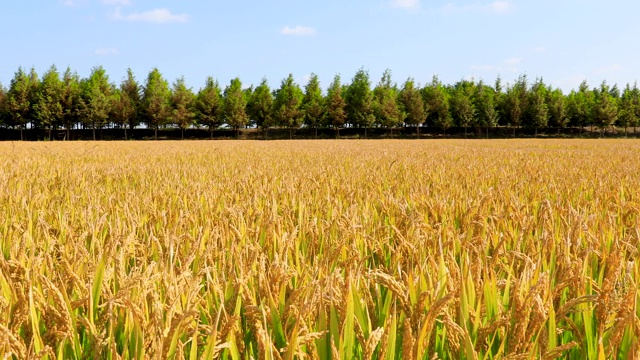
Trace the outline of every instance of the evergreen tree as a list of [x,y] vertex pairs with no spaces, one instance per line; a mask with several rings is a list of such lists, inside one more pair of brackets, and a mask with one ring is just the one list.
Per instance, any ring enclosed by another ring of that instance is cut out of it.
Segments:
[[402,112],[405,116],[404,120],[407,125],[416,127],[416,135],[419,136],[419,128],[426,119],[425,108],[419,89],[415,85],[413,78],[408,78],[405,82],[400,92],[398,97]]
[[424,103],[427,110],[427,123],[443,130],[446,137],[446,131],[452,124],[452,119],[450,111],[449,96],[445,88],[439,80],[437,76],[434,76],[431,83],[422,89],[422,94]]
[[35,105],[37,101],[37,98],[40,86],[40,80],[38,75],[34,67],[32,67],[29,74],[29,103],[30,105],[28,115],[28,119],[31,124],[31,128],[40,128],[40,125],[38,117],[36,113],[36,109]]
[[365,128],[365,139],[367,136],[367,128],[374,124],[375,118],[373,111],[373,97],[368,73],[361,68],[355,75],[351,83],[346,90],[345,95],[347,118],[352,125]]
[[127,75],[120,85],[120,91],[121,121],[125,131],[125,140],[127,137],[127,126],[132,132],[135,127],[139,125],[142,109],[141,88],[132,71],[129,67],[127,70]]
[[0,127],[8,126],[7,117],[8,119],[7,100],[7,91],[1,83],[0,84]]
[[593,92],[590,91],[586,81],[583,81],[580,85],[578,91],[572,91],[568,99],[568,106],[569,124],[573,126],[579,126],[581,135],[585,126],[593,124],[592,117],[594,102]]
[[264,139],[268,139],[267,132],[268,128],[273,125],[273,95],[266,78],[263,78],[260,84],[252,93],[247,106],[250,117],[256,121],[256,125],[264,130]]
[[230,83],[224,90],[223,115],[226,123],[235,129],[237,138],[239,139],[239,128],[246,126],[249,120],[246,111],[247,99],[245,98],[245,94],[242,89],[242,84],[240,79],[236,77]]
[[451,105],[451,112],[453,120],[456,126],[463,127],[464,129],[464,137],[467,138],[467,129],[474,121],[476,111],[472,99],[474,84],[470,82],[464,81],[455,85],[452,96],[450,101]]
[[527,105],[524,116],[525,125],[531,128],[535,129],[535,135],[537,136],[538,129],[548,126],[549,114],[549,110],[546,101],[547,96],[546,91],[547,90],[541,78],[532,86],[531,90],[528,94]]
[[528,91],[528,85],[526,76],[523,75],[519,77],[513,86],[508,87],[506,93],[503,98],[503,114],[506,124],[510,125],[513,129],[513,137],[515,137],[517,128],[521,126],[524,112],[527,105]]
[[619,109],[619,115],[617,121],[617,126],[624,127],[624,133],[626,138],[627,134],[627,130],[629,126],[634,126],[638,120],[636,116],[637,112],[636,105],[633,100],[633,93],[631,88],[628,83],[623,91]]
[[616,100],[617,100],[621,98],[621,94],[617,84],[614,84],[609,90],[608,92],[611,97]]
[[195,113],[194,108],[195,96],[191,88],[187,87],[184,80],[184,77],[181,77],[174,82],[170,98],[171,108],[171,117],[173,124],[177,125],[181,130],[181,139],[184,139],[184,130],[194,124]]
[[49,130],[49,138],[51,141],[51,130],[61,123],[63,115],[62,101],[63,85],[58,72],[55,66],[51,66],[49,70],[43,74],[42,80],[39,85],[35,97],[35,102],[33,106],[35,118],[40,125]]
[[318,127],[322,125],[325,115],[325,106],[319,80],[316,74],[312,73],[306,86],[304,96],[302,102],[302,108],[304,112],[304,121],[306,125],[315,130],[315,137],[317,140],[317,133]]
[[546,100],[548,108],[549,116],[548,124],[558,128],[558,134],[560,133],[560,129],[564,128],[568,122],[568,115],[565,97],[560,89],[551,90],[550,86],[547,90],[547,98]]
[[81,90],[80,85],[80,79],[78,75],[70,71],[72,70],[68,67],[63,75],[62,84],[61,104],[62,108],[62,124],[66,131],[66,135],[65,139],[71,139],[70,129],[79,121],[79,116],[81,112],[80,105]]
[[150,128],[154,128],[154,137],[157,141],[158,135],[158,128],[167,124],[171,115],[170,100],[171,93],[168,82],[164,78],[158,69],[154,68],[149,72],[144,89],[144,93],[141,104],[143,114],[145,115],[147,123]]
[[109,117],[110,121],[116,126],[124,129],[125,135],[125,139],[127,139],[127,124],[126,107],[126,103],[125,96],[120,88],[114,88],[111,94],[110,99],[110,104]]
[[382,76],[382,77],[373,92],[374,100],[373,108],[376,121],[380,126],[393,130],[394,127],[401,123],[403,117],[397,103],[398,93],[396,86],[392,83],[391,76],[391,72],[388,68]]
[[292,73],[287,78],[282,80],[280,88],[276,91],[274,103],[274,113],[278,123],[289,128],[290,140],[292,137],[292,133],[293,129],[298,128],[303,122],[305,113],[301,107],[304,95],[303,92],[295,82]]
[[342,95],[343,88],[341,84],[341,80],[340,75],[335,75],[334,79],[327,90],[327,95],[325,99],[327,122],[336,129],[336,137],[339,138],[339,129],[343,126],[347,119],[346,108],[346,103]]
[[595,125],[599,127],[600,131],[600,136],[602,136],[606,130],[606,128],[613,125],[617,119],[618,115],[618,107],[616,103],[616,99],[611,95],[609,86],[603,81],[599,89],[594,89],[595,100],[593,110],[593,120]]
[[212,76],[207,77],[205,86],[198,91],[195,102],[195,109],[196,121],[198,125],[208,126],[210,133],[210,139],[213,139],[213,130],[223,124],[223,97],[218,82],[213,79]]
[[111,97],[113,88],[103,67],[99,66],[93,68],[89,78],[81,80],[81,85],[80,114],[83,119],[85,125],[91,126],[93,133],[93,140],[96,140],[96,129],[101,128],[107,123],[111,107]]
[[474,101],[474,105],[476,109],[476,119],[475,124],[479,131],[483,126],[486,130],[486,136],[489,137],[489,128],[496,126],[498,120],[494,100],[494,90],[492,87],[486,86],[481,80],[475,88]]
[[497,125],[507,125],[508,121],[507,111],[505,110],[506,104],[506,95],[503,91],[504,85],[503,87],[502,79],[499,75],[495,80],[494,87],[494,99],[497,118]]
[[639,90],[636,83],[634,83],[634,85],[631,90],[630,96],[633,104],[633,108],[635,109],[635,115],[634,122],[630,124],[629,125],[633,127],[633,132],[635,137],[636,131],[636,127],[639,125],[640,121],[640,88]]
[[7,113],[5,122],[13,128],[19,127],[21,140],[24,140],[23,131],[28,121],[31,106],[30,101],[30,85],[29,78],[25,71],[20,67],[12,79],[6,95],[6,109]]
[[140,104],[140,88],[135,78],[131,69],[127,69],[127,76],[121,83],[119,88],[115,89],[111,98],[112,109],[111,110],[111,117],[113,122],[124,130],[124,136],[126,140],[128,137],[127,128],[133,129],[139,122]]

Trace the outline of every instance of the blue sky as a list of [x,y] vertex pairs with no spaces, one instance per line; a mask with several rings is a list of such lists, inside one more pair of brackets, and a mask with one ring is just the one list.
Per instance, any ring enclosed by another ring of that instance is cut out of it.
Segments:
[[180,1],[120,0],[5,0],[2,7],[0,29],[3,35],[0,54],[0,81],[6,88],[18,66],[35,67],[40,75],[54,63],[61,72],[68,66],[84,77],[97,65],[104,66],[113,82],[119,83],[130,66],[141,83],[154,66],[171,82],[181,75],[197,91],[208,76],[216,77],[223,87],[234,77],[239,76],[245,84],[258,84],[264,76],[274,88],[291,72],[302,86],[311,72],[316,72],[325,88],[338,72],[347,83],[360,67],[368,70],[374,85],[387,67],[391,69],[394,81],[401,83],[410,76],[423,85],[436,73],[446,84],[473,77],[492,83],[499,74],[507,83],[526,73],[531,79],[540,76],[547,82],[566,91],[576,87],[585,78],[593,88],[605,79],[620,86],[640,78],[640,49],[638,45],[640,2],[613,0],[477,0],[247,0],[225,1],[184,0]]

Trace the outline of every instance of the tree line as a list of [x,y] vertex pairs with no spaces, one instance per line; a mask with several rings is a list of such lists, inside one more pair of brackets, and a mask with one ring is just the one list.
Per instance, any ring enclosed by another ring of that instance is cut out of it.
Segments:
[[392,134],[394,127],[412,127],[418,136],[422,126],[436,127],[444,133],[451,127],[463,128],[465,138],[469,129],[480,134],[494,127],[501,126],[516,128],[540,129],[552,127],[560,130],[567,127],[598,129],[601,134],[614,126],[635,131],[640,119],[640,91],[636,84],[620,89],[605,82],[591,89],[585,81],[568,94],[543,82],[541,78],[531,81],[523,74],[510,84],[504,84],[499,76],[492,86],[481,81],[463,80],[446,86],[436,76],[421,88],[412,77],[400,85],[393,82],[390,70],[386,70],[374,86],[368,72],[363,69],[358,70],[349,83],[343,83],[340,75],[336,75],[326,90],[322,89],[318,76],[313,73],[302,88],[290,75],[282,80],[278,88],[272,88],[265,78],[258,86],[244,87],[239,78],[234,78],[223,89],[213,77],[209,77],[197,92],[187,86],[182,76],[170,84],[157,68],[150,71],[143,84],[139,82],[130,68],[120,84],[113,83],[102,66],[94,67],[87,78],[81,78],[68,67],[62,75],[54,65],[40,77],[32,67],[30,73],[19,67],[7,88],[0,85],[0,128],[20,129],[21,139],[23,129],[44,129],[50,131],[63,129],[68,132],[73,129],[91,129],[96,140],[96,130],[107,128],[123,129],[125,139],[128,131],[143,126],[153,130],[157,140],[158,129],[179,128],[183,132],[190,128],[206,128],[211,132],[223,126],[235,129],[237,134],[241,128],[252,126],[262,130],[266,139],[270,127],[288,128],[291,137],[294,130],[304,126],[317,132],[318,128],[334,128],[337,138],[344,127],[363,128],[365,138],[371,127],[386,128]]

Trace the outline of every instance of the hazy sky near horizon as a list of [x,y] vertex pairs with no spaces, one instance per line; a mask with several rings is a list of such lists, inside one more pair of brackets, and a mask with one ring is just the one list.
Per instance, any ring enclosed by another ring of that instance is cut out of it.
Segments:
[[541,76],[545,82],[568,91],[586,79],[592,88],[604,80],[621,87],[640,78],[640,49],[638,45],[640,2],[628,0],[342,0],[238,0],[234,1],[174,0],[48,0],[30,1],[8,0],[3,3],[0,30],[4,36],[0,46],[0,81],[6,88],[18,67],[35,68],[40,75],[54,63],[62,73],[67,66],[83,77],[88,76],[93,66],[103,65],[113,83],[120,83],[130,67],[142,84],[151,68],[157,67],[170,82],[183,75],[188,85],[198,91],[208,75],[218,79],[223,88],[237,75],[246,86],[259,83],[264,76],[273,89],[291,72],[302,87],[312,72],[318,74],[325,90],[335,74],[341,74],[343,82],[349,82],[359,68],[368,70],[374,86],[386,68],[391,69],[394,81],[401,85],[409,76],[421,84],[429,82],[435,73],[445,84],[472,78],[492,84],[497,76],[510,83],[523,73],[532,80]]

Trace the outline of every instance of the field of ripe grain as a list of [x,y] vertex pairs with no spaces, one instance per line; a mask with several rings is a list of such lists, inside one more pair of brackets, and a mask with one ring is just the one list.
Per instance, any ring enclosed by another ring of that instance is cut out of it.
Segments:
[[4,358],[111,359],[169,358],[174,359],[540,359],[638,358],[640,351],[639,289],[640,142],[619,140],[407,141],[303,141],[269,142],[233,141],[0,143],[0,353]]

